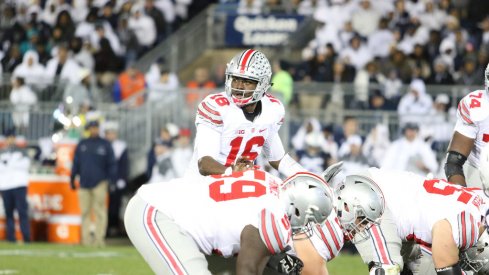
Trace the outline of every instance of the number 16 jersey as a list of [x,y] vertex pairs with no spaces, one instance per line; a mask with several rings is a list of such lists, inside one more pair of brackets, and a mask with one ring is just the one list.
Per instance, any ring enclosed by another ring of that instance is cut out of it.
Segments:
[[283,122],[285,109],[279,100],[268,94],[265,95],[259,103],[261,106],[261,113],[251,121],[247,120],[241,108],[230,102],[225,92],[216,94],[209,95],[199,104],[195,122],[197,129],[193,156],[188,169],[185,175],[198,175],[198,160],[205,156],[210,156],[223,165],[230,166],[241,156],[246,157],[250,160],[255,160],[262,150],[269,161],[273,161],[280,160],[285,154],[278,132]]

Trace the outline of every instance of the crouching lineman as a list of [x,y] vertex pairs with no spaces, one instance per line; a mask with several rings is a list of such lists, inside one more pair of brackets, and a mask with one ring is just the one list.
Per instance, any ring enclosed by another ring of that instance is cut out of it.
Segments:
[[303,262],[303,269],[301,274],[306,275],[311,275],[315,274],[319,275],[328,274],[325,262],[332,260],[339,253],[345,241],[356,240],[354,241],[366,240],[370,236],[364,231],[372,226],[379,223],[385,209],[385,201],[382,193],[376,184],[368,178],[353,176],[347,176],[346,179],[338,184],[334,192],[334,209],[326,221],[320,225],[319,224],[312,227],[312,234],[296,234],[294,237],[294,248],[298,256]]
[[[378,270],[383,270],[387,274],[399,274],[403,268],[408,267],[413,274],[432,274],[445,275],[464,274],[459,263],[459,253],[464,251],[476,245],[480,235],[485,230],[482,221],[486,214],[489,202],[481,189],[475,188],[465,188],[445,181],[441,179],[427,179],[409,172],[384,170],[375,168],[371,168],[356,176],[370,179],[377,183],[385,196],[386,204],[386,211],[379,226],[373,226],[366,231],[371,236],[367,242],[357,242],[356,246],[364,261],[369,264],[370,274],[377,274]],[[421,249],[431,255],[433,261],[428,257],[421,257]]]
[[[214,253],[229,257],[239,252],[236,265],[236,274],[261,274],[268,260],[270,255],[285,251],[292,243],[292,233],[301,232],[306,225],[324,222],[332,210],[332,192],[320,177],[307,173],[299,173],[282,183],[279,179],[263,171],[249,170],[244,172],[235,172],[230,175],[201,176],[175,179],[168,182],[155,183],[142,186],[128,204],[125,215],[125,224],[128,235],[131,241],[155,273],[160,274],[210,274],[205,256]],[[286,268],[290,270],[300,269],[301,263],[293,257],[287,257],[291,264]],[[282,272],[282,267],[274,267]],[[277,265],[283,264],[278,260]]]

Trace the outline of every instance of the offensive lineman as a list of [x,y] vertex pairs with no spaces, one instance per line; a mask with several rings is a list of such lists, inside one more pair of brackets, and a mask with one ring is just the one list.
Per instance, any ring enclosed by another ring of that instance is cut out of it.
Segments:
[[366,240],[370,237],[364,231],[374,225],[378,224],[385,210],[385,203],[383,193],[374,182],[366,178],[362,178],[354,176],[347,176],[345,180],[338,185],[334,192],[335,197],[334,202],[336,211],[332,212],[325,223],[313,227],[313,234],[309,234],[309,239],[302,236],[297,236],[294,240],[294,247],[298,257],[303,261],[304,266],[301,274],[306,275],[323,275],[328,273],[325,263],[337,256],[345,241],[351,241],[356,236],[355,241]]
[[215,253],[229,258],[239,252],[236,267],[237,274],[261,274],[270,255],[285,251],[288,245],[292,245],[292,233],[303,232],[306,228],[325,221],[332,209],[332,192],[321,178],[309,173],[299,173],[288,179],[283,183],[277,178],[263,171],[251,170],[243,172],[236,172],[229,175],[216,175],[205,177],[200,176],[175,179],[171,181],[142,186],[128,204],[125,215],[125,224],[128,235],[134,245],[156,274],[210,274],[204,255]]
[[451,141],[449,145],[445,166],[445,174],[449,182],[467,186],[467,182],[472,187],[482,187],[479,170],[479,156],[482,147],[489,142],[489,63],[485,70],[485,90],[477,90],[470,93],[463,98],[459,103],[457,113],[457,121]]
[[[361,242],[356,244],[357,248],[365,262],[369,264],[370,274],[376,274],[376,270],[383,269],[386,274],[398,274],[404,266],[404,260],[409,265],[409,269],[415,274],[459,275],[464,274],[459,264],[459,253],[475,245],[484,229],[482,221],[489,207],[487,199],[480,188],[466,188],[451,184],[441,179],[426,179],[422,177],[408,172],[384,170],[370,167],[364,174],[358,176],[370,178],[378,184],[385,196],[387,210],[381,221],[380,226],[374,226],[367,231],[371,235],[370,242]],[[434,269],[432,265],[423,262],[427,258],[420,258],[421,254],[420,248],[432,254]]]
[[305,169],[288,155],[285,152],[278,132],[283,122],[285,112],[284,107],[280,101],[266,92],[272,86],[271,79],[272,71],[269,61],[263,53],[252,49],[248,49],[234,56],[227,66],[226,73],[225,92],[209,95],[199,104],[195,122],[197,130],[195,140],[194,153],[186,175],[198,175],[229,174],[233,171],[241,170],[237,166],[249,169],[253,168],[253,162],[263,150],[271,166],[279,171],[287,177]]

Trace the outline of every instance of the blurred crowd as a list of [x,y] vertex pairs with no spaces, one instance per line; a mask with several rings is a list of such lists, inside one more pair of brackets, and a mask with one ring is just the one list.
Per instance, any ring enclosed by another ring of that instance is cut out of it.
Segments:
[[[125,70],[132,75],[136,73],[129,71],[136,60],[166,38],[182,25],[213,1],[169,0],[98,0],[94,1],[80,0],[22,0],[18,1],[3,1],[0,5],[0,73],[12,74],[13,79],[20,78],[36,93],[55,93],[45,88],[60,79],[70,85],[90,85],[111,90],[118,90],[120,86],[112,87],[118,82],[123,81]],[[117,102],[125,91],[114,91],[115,95],[104,95]],[[93,101],[100,99],[100,95],[93,92],[87,97]],[[53,95],[43,95],[43,99],[49,100]]]
[[328,166],[342,160],[345,173],[353,173],[368,167],[379,167],[409,171],[422,175],[443,176],[443,170],[440,164],[443,160],[454,123],[447,123],[441,127],[446,127],[445,137],[441,138],[434,132],[426,130],[430,127],[426,124],[419,124],[415,122],[406,122],[399,130],[394,132],[389,129],[387,125],[380,123],[375,125],[369,129],[362,128],[359,121],[356,117],[345,117],[342,125],[328,124],[322,124],[315,118],[306,119],[295,134],[291,136],[291,149],[297,161],[305,168],[315,173],[322,173]]

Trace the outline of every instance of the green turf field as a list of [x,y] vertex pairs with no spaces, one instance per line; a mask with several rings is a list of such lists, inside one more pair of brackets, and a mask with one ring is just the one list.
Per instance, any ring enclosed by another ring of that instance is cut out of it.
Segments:
[[[111,275],[126,274],[130,275],[145,274],[152,274],[152,272],[134,248],[128,245],[113,245],[102,248],[87,248],[78,246],[50,244],[44,243],[35,243],[24,245],[11,244],[4,242],[0,242],[0,275],[7,274],[50,275],[60,274],[65,275],[77,274],[90,275]],[[344,255],[336,258],[327,265],[331,275],[347,275],[366,274],[365,267],[361,262],[359,256],[350,256]]]

